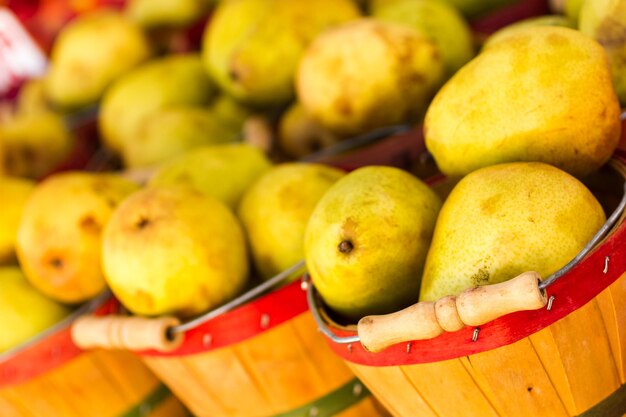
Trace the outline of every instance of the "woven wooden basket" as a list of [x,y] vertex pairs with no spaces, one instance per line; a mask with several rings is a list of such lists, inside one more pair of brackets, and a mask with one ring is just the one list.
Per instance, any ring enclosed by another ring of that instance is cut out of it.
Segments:
[[140,360],[128,352],[98,350],[85,353],[71,342],[70,327],[75,318],[88,312],[103,314],[108,313],[114,304],[107,294],[86,305],[64,321],[21,346],[0,355],[0,416],[7,417],[180,417],[189,415],[183,406]]
[[[327,337],[332,348],[387,408],[394,416],[509,417],[544,416],[548,417],[591,416],[613,417],[626,415],[626,217],[623,211],[626,173],[626,152],[618,151],[607,168],[588,185],[613,213],[607,222],[607,232],[597,236],[599,242],[582,259],[539,294],[543,302],[533,310],[517,311],[505,300],[505,309],[494,313],[484,323],[471,321],[461,314],[463,329],[417,339],[399,337],[390,330],[389,323],[378,329],[366,326],[339,326],[328,317],[313,286],[309,285],[309,302],[320,327]],[[481,300],[479,307],[487,311],[498,306],[497,296],[493,294]],[[423,323],[414,320],[409,326],[420,327]],[[537,291],[539,286],[536,279],[532,283]]]

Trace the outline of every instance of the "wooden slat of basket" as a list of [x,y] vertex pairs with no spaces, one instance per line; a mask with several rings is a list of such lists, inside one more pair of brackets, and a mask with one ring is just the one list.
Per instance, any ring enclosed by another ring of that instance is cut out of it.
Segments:
[[134,404],[138,403],[160,383],[151,372],[132,353],[123,351],[106,351],[102,350],[90,352],[94,361],[99,364],[100,369],[105,369],[108,376],[113,382],[119,392],[126,397],[126,401],[130,404]]
[[9,391],[12,389],[7,389],[0,393],[0,415],[8,417],[35,417],[25,409],[18,403],[9,399],[10,395]]
[[[601,313],[596,300],[594,300],[542,331],[546,334],[541,338],[541,344],[538,338],[533,340],[533,345],[538,354],[542,359],[543,366],[553,382],[556,390],[571,415],[577,415],[590,408],[619,388],[620,383]],[[552,352],[558,352],[556,357],[541,354],[546,350]]]
[[182,417],[188,417],[189,415],[180,402],[174,395],[169,395],[167,399],[166,399],[159,405],[150,413],[149,417],[171,417],[175,416]]
[[625,370],[626,368],[626,296],[626,272],[622,277],[612,284],[597,297],[599,307],[602,313],[604,322],[608,335],[612,353],[615,361],[621,384],[626,384]]
[[40,377],[17,387],[10,387],[4,388],[0,394],[18,407],[24,410],[24,416],[52,416],[61,415],[71,417],[79,416],[78,411],[70,398],[65,397],[56,385],[45,378]]

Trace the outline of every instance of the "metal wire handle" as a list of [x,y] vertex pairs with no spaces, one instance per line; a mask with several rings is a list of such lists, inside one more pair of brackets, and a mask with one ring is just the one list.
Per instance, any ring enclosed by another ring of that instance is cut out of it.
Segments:
[[[617,207],[602,226],[587,244],[571,261],[544,280],[538,285],[539,289],[543,290],[551,285],[568,272],[584,258],[608,233],[626,209],[626,181],[623,187],[623,195]],[[360,342],[360,338],[358,335],[343,337],[335,335],[328,327],[325,321],[320,315],[319,310],[318,294],[313,284],[306,274],[303,281],[306,286],[307,294],[307,300],[313,317],[321,333],[335,343],[340,344],[348,344]]]

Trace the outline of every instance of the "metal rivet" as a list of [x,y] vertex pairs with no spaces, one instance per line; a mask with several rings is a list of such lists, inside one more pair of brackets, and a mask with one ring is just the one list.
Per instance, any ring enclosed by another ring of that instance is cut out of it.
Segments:
[[472,342],[476,342],[478,339],[479,334],[480,330],[480,328],[476,327],[474,330],[472,340]]
[[552,309],[553,303],[555,299],[555,296],[553,295],[551,295],[548,300],[547,307],[547,311],[550,311]]
[[150,404],[146,403],[142,403],[139,408],[139,412],[140,416],[145,416],[149,414],[151,410],[151,408]]
[[211,334],[205,334],[203,337],[202,342],[204,347],[208,347],[210,346],[212,342],[212,338]]
[[347,347],[348,350],[351,354],[353,350],[352,344],[348,344]]
[[355,397],[359,397],[362,393],[363,391],[363,387],[360,382],[359,384],[357,381],[354,386],[352,392]]
[[309,416],[311,417],[315,417],[319,415],[319,411],[317,407],[312,407],[309,411]]
[[261,316],[260,327],[264,329],[268,328],[270,323],[270,317],[268,314],[264,314]]
[[603,272],[605,275],[608,271],[609,260],[610,260],[609,256],[605,256],[605,259]]
[[411,351],[411,342],[408,342],[406,348],[406,353],[410,353]]
[[306,291],[308,290],[309,286],[309,281],[303,279],[300,284],[301,290]]

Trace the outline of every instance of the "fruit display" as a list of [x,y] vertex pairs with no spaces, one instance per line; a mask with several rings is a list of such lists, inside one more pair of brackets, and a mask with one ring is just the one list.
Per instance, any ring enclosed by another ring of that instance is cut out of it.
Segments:
[[[0,103],[0,191],[6,211],[0,218],[0,297],[7,296],[8,321],[20,319],[0,333],[0,345],[19,353],[12,359],[0,353],[0,415],[31,416],[3,397],[3,389],[24,382],[15,378],[33,351],[59,340],[61,354],[38,353],[53,362],[99,352],[128,358],[128,377],[116,358],[112,378],[132,391],[131,375],[145,373],[144,383],[158,390],[155,374],[196,416],[267,417],[280,415],[403,416],[580,415],[614,394],[623,381],[621,338],[624,266],[624,185],[622,64],[621,3],[589,0],[552,2],[552,13],[494,26],[486,38],[483,26],[502,11],[506,23],[524,2],[512,0],[314,0],[186,0],[182,2],[127,0],[114,7],[77,15],[53,42],[47,74],[24,83],[18,94]],[[50,301],[50,306],[1,288],[5,269],[35,296]],[[98,146],[78,171],[69,167],[87,133]],[[76,307],[80,309],[61,330],[45,331]],[[592,325],[607,330],[595,338],[579,331]],[[503,393],[515,399],[516,414],[507,407]],[[96,404],[107,397],[85,388]],[[58,417],[69,415],[70,402],[58,408]],[[78,387],[71,377],[59,376],[57,381]],[[589,374],[597,358],[598,375]],[[93,368],[107,369],[107,359]],[[14,313],[27,304],[29,313]]]

